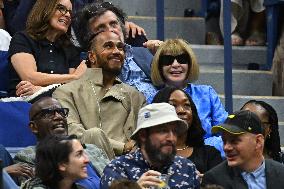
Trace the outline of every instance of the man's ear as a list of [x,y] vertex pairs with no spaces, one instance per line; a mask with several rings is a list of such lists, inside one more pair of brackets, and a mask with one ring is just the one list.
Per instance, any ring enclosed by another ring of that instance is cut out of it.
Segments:
[[140,139],[141,143],[145,143],[146,141],[147,135],[146,137],[147,134],[145,129],[143,129],[138,132],[138,136]]
[[38,135],[38,131],[39,133],[38,128],[35,122],[34,121],[30,121],[29,124],[29,126],[33,134],[34,133],[36,135]]
[[256,147],[259,148],[264,148],[264,142],[265,140],[263,135],[261,134],[257,134],[256,137]]
[[90,63],[90,66],[91,68],[96,67],[97,58],[96,55],[93,51],[89,51],[88,54],[88,59]]

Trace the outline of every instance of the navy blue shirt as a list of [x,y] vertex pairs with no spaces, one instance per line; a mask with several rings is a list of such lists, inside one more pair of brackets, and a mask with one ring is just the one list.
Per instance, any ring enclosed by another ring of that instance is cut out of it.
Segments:
[[[104,170],[104,173],[101,179],[101,189],[107,189],[113,180],[115,180],[123,178],[136,181],[142,176],[142,174],[152,169],[148,162],[144,158],[140,149],[137,149],[135,152],[121,156],[112,161]],[[179,156],[175,156],[175,157],[171,165],[167,167],[164,167],[161,173],[170,175],[169,181],[169,185],[171,189],[192,189],[199,188],[200,185],[196,171],[195,165],[189,160]]]

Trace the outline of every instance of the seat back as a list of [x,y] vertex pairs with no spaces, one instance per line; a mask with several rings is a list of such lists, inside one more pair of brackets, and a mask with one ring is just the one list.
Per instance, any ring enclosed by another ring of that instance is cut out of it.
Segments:
[[29,112],[31,105],[32,104],[22,101],[17,101],[15,102],[0,102],[0,144],[4,145],[6,147],[24,147],[37,144],[36,143],[36,139],[29,128],[28,124],[29,122]]

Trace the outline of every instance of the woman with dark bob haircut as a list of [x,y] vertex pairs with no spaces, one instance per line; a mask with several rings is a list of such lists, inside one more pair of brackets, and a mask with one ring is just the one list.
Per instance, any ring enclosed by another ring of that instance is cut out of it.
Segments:
[[283,163],[282,155],[280,146],[279,127],[278,122],[278,118],[277,114],[275,110],[272,106],[267,103],[263,101],[253,100],[249,100],[251,101],[246,102],[241,109],[242,110],[248,110],[256,114],[259,118],[260,119],[264,129],[264,136],[265,140],[264,151],[264,157],[266,158],[270,158],[276,161]]
[[154,98],[152,103],[158,103],[165,102],[170,104],[174,106],[176,110],[178,117],[188,123],[188,131],[182,135],[178,137],[177,142],[177,155],[179,155],[189,159],[195,164],[198,171],[202,174],[209,170],[221,162],[222,160],[220,152],[213,147],[204,144],[204,139],[205,132],[201,125],[201,123],[197,111],[196,107],[190,96],[181,89],[174,87],[165,87],[158,92]]
[[87,164],[90,162],[80,142],[75,135],[65,136],[60,136],[56,135],[54,136],[50,136],[40,141],[36,148],[36,156],[35,177],[27,181],[21,188],[26,189],[30,189],[34,188],[41,189],[82,189],[82,187],[75,184],[75,180],[87,178]]
[[[207,85],[203,85],[193,84],[193,82],[197,80],[199,75],[199,67],[197,59],[194,52],[189,43],[182,39],[168,39],[159,47],[156,53],[153,58],[151,69],[151,78],[154,85],[161,89],[166,86],[173,86],[183,90],[191,97],[196,106],[201,122],[203,128],[206,133],[204,138],[206,138],[205,143],[213,146],[224,154],[223,151],[223,143],[221,137],[212,136],[211,131],[212,126],[217,125],[223,123],[226,119],[228,115],[224,108],[218,95],[212,86]],[[151,98],[149,98],[148,102],[151,103]]]
[[28,17],[25,31],[17,32],[12,38],[9,49],[10,82],[9,87],[9,96],[30,96],[39,90],[43,87],[53,84],[66,83],[80,78],[86,70],[86,66],[84,62],[80,62],[80,51],[72,44],[70,39],[71,35],[71,29],[70,29],[72,14],[72,5],[71,0],[37,0],[34,5]]

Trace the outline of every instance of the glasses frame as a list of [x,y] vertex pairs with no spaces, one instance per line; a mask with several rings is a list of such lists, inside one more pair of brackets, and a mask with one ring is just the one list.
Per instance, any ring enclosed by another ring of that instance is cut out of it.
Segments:
[[57,113],[63,117],[63,118],[67,118],[67,117],[69,113],[69,109],[67,108],[46,108],[42,109],[34,115],[31,119],[33,122],[33,120],[44,119],[52,119],[55,115],[55,113]]
[[67,13],[68,11],[71,17],[73,14],[72,10],[70,9],[66,9],[68,8],[64,5],[59,3],[56,5],[56,10],[58,10],[62,15],[66,15]]
[[166,66],[172,65],[175,59],[180,64],[189,64],[189,65],[191,64],[191,60],[190,56],[186,53],[183,53],[181,54],[173,56],[175,55],[161,55],[159,58],[159,65]]

